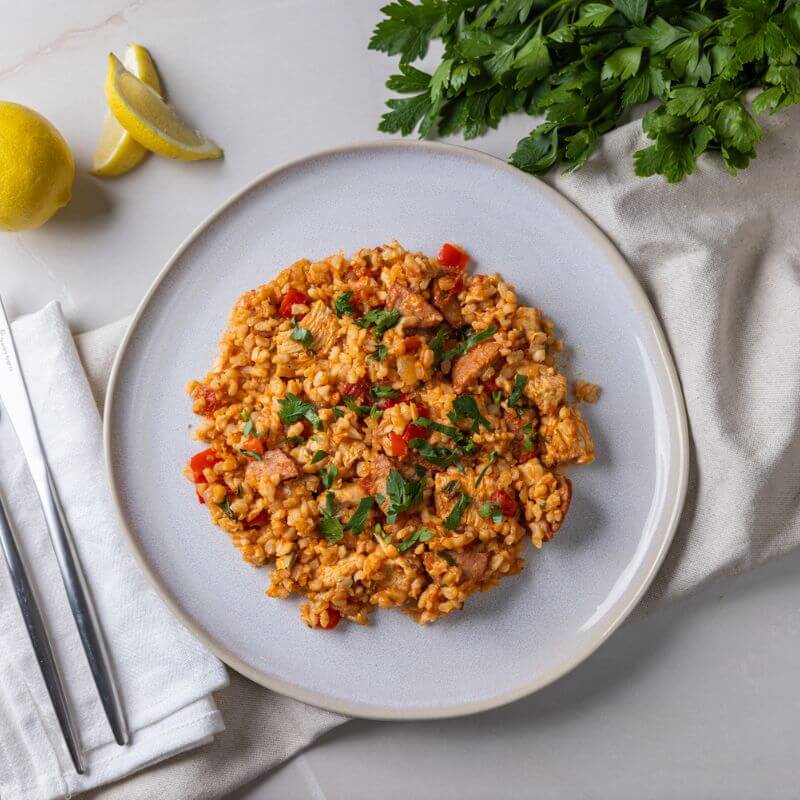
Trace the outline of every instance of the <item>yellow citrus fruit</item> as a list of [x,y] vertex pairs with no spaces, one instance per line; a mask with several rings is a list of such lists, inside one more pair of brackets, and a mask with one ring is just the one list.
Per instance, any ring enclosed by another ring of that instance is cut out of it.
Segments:
[[[141,162],[148,151],[134,139],[120,124],[111,112],[107,111],[103,121],[100,138],[94,156],[93,174],[104,177],[119,176],[131,170]],[[156,67],[148,51],[140,45],[132,44],[126,50],[124,64],[127,69],[163,97],[163,91]]]
[[118,121],[136,141],[147,149],[169,158],[184,160],[213,159],[222,157],[223,150],[185,123],[173,108],[162,99],[157,92],[126,69],[114,55],[110,54],[108,71],[105,86],[105,95],[109,108]]
[[45,118],[31,109],[15,103],[0,101],[0,231],[20,231],[36,228],[48,221],[56,211],[70,201],[74,174],[74,162],[69,146],[55,127]]

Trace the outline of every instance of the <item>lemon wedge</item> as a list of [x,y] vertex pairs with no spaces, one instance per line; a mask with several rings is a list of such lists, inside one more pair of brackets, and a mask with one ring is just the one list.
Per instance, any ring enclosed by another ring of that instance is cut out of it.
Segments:
[[136,141],[147,149],[169,158],[184,160],[211,159],[223,157],[222,149],[186,124],[172,107],[167,104],[156,91],[125,68],[116,56],[110,53],[108,72],[105,85],[105,95],[109,108],[116,119]]
[[[99,142],[94,155],[93,174],[105,177],[118,176],[128,172],[140,163],[148,151],[134,139],[120,124],[109,110],[103,121]],[[126,50],[124,64],[128,70],[163,97],[163,92],[160,79],[154,63],[148,51],[140,45],[132,44]]]

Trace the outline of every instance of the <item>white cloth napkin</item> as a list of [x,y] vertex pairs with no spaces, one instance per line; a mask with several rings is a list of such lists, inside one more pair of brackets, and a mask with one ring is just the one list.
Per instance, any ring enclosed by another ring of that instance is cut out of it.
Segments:
[[228,683],[224,667],[202,647],[169,614],[142,575],[119,532],[107,488],[103,457],[100,417],[71,335],[56,303],[15,322],[12,327],[48,457],[107,640],[132,737],[132,745],[122,748],[113,743],[69,609],[36,493],[12,426],[0,408],[0,485],[47,619],[88,760],[88,774],[80,777],[74,772],[27,635],[6,568],[0,565],[0,799],[5,800],[48,800],[122,778],[140,768],[209,741],[225,727],[211,694]]

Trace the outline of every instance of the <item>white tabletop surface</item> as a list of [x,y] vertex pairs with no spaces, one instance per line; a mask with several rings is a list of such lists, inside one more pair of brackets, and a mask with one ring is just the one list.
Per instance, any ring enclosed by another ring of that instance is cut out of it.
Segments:
[[[228,195],[265,170],[318,149],[375,138],[391,61],[365,48],[382,0],[28,0],[5,5],[0,33],[0,99],[18,101],[39,110],[59,128],[72,146],[78,169],[73,202],[40,232],[0,235],[0,290],[13,316],[33,309],[59,298],[75,330],[86,330],[131,312],[175,246]],[[626,626],[585,664],[550,688],[509,707],[467,719],[413,724],[350,723],[237,797],[243,800],[274,798],[522,798],[796,798],[800,796],[800,690],[800,610],[800,552],[749,574],[714,586],[643,621]],[[86,174],[104,110],[102,87],[109,49],[120,55],[131,41],[148,45],[158,62],[171,100],[199,127],[227,149],[223,162],[184,164],[151,158],[131,175],[103,182]],[[475,145],[504,157],[531,123],[515,118]]]

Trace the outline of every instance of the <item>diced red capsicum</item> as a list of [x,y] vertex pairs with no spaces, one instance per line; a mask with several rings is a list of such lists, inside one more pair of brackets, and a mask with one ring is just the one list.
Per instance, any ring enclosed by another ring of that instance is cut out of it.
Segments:
[[386,398],[379,400],[376,404],[380,410],[385,410],[394,406],[400,403],[408,401],[411,396],[405,393],[400,393],[397,397],[391,398]]
[[389,436],[390,440],[390,448],[393,456],[400,458],[405,457],[408,452],[408,445],[403,436],[392,431]]
[[198,453],[191,457],[189,464],[193,474],[193,479],[195,483],[207,483],[206,479],[203,473],[204,469],[210,469],[221,460],[215,453],[212,447]]
[[516,515],[518,510],[518,505],[516,501],[503,490],[497,490],[492,496],[492,501],[497,504],[505,517],[512,517]]
[[283,318],[288,318],[292,317],[292,306],[299,304],[307,304],[309,299],[307,295],[301,291],[290,287],[282,300],[279,309],[279,315]]
[[244,524],[245,529],[254,529],[262,527],[268,524],[270,520],[270,515],[267,510],[263,510],[253,519],[245,521]]
[[244,441],[240,449],[263,455],[265,451],[263,442],[258,437],[251,437]]
[[438,255],[438,261],[444,268],[455,270],[463,270],[469,260],[468,254],[461,248],[451,243],[445,243],[442,246]]
[[462,275],[458,275],[455,281],[453,286],[450,290],[449,293],[451,297],[455,297],[463,290],[464,286],[464,280]]
[[194,391],[195,396],[199,396],[204,401],[204,407],[202,413],[205,415],[209,415],[220,408],[222,404],[219,399],[216,391],[210,387],[203,384],[199,384]]
[[364,404],[368,400],[370,393],[371,385],[368,378],[364,376],[354,383],[346,383],[342,386],[341,393],[343,397],[349,397]]
[[341,619],[341,615],[339,611],[330,607],[327,612],[328,616],[328,620],[326,624],[321,624],[320,627],[325,630],[332,630],[337,626]]

